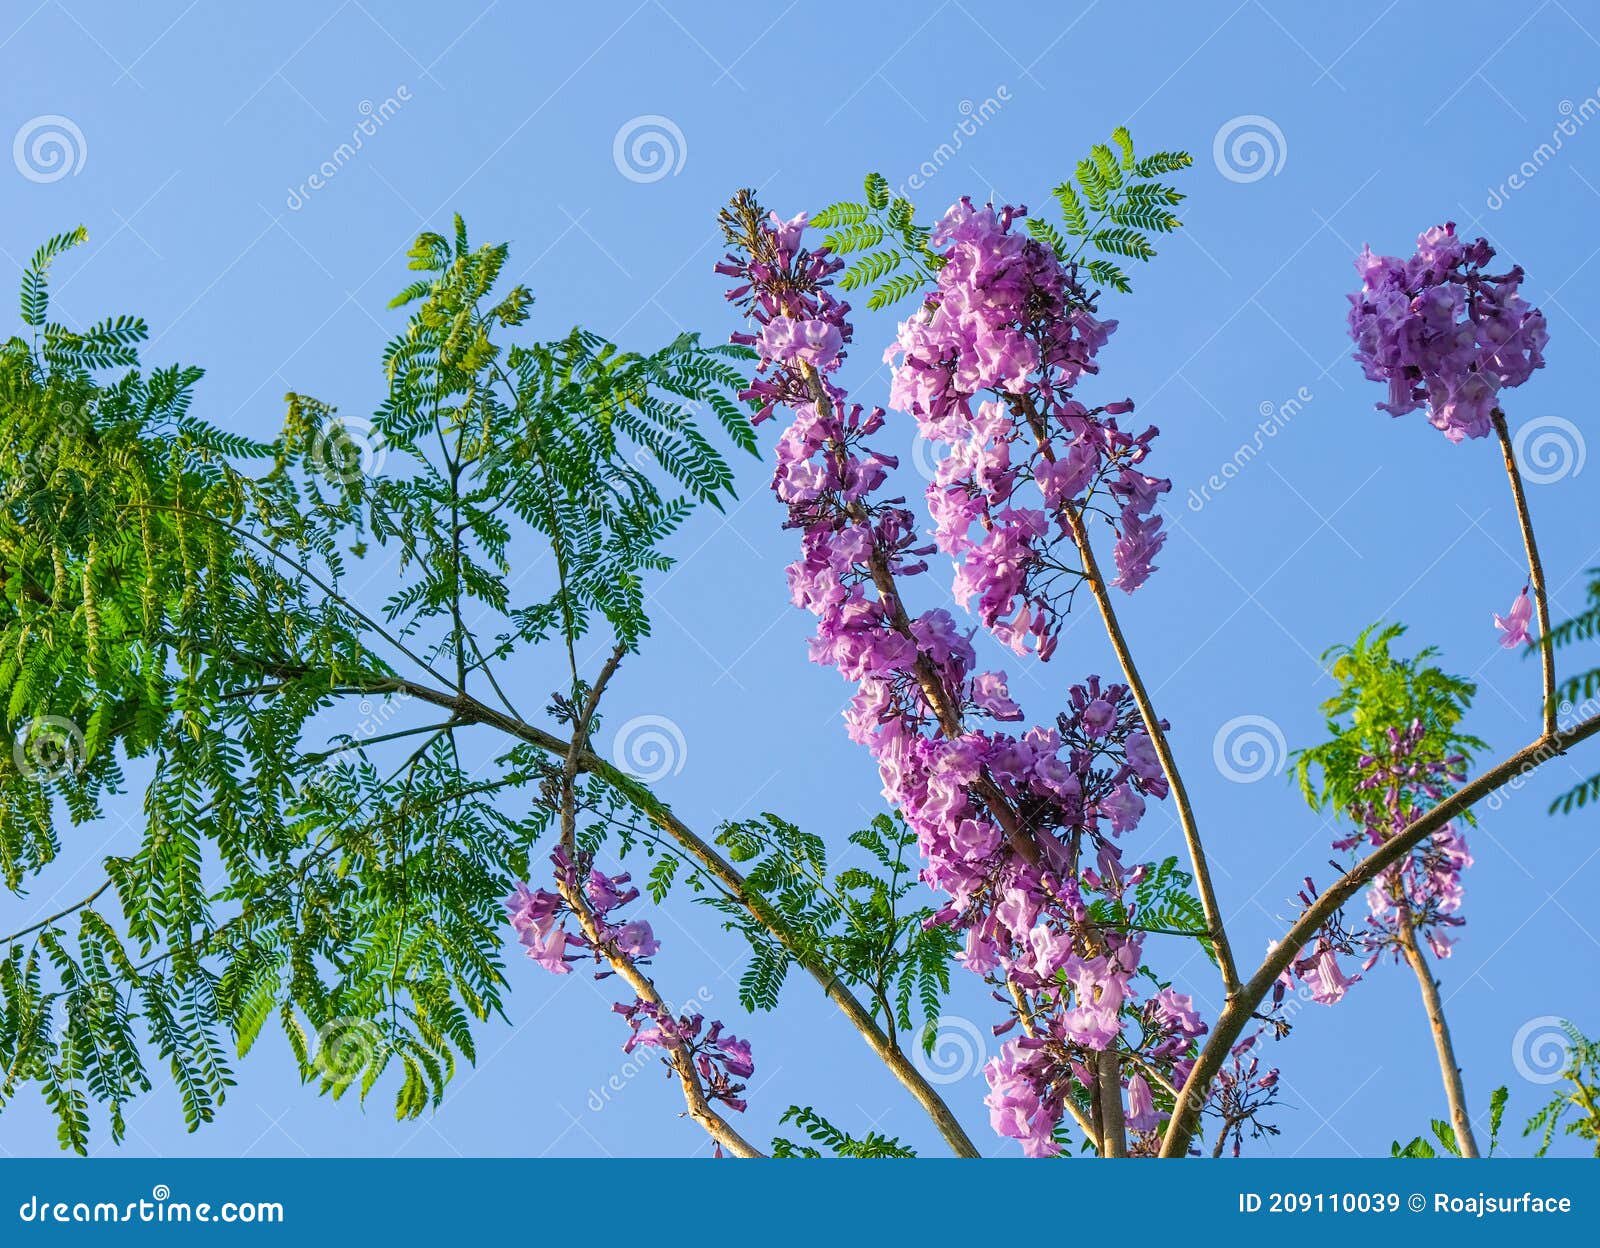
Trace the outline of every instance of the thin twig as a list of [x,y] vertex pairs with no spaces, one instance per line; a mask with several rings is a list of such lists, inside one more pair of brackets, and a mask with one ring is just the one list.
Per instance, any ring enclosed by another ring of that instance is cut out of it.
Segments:
[[1543,692],[1543,731],[1547,737],[1555,732],[1557,715],[1555,668],[1547,594],[1544,574],[1522,480],[1504,414],[1497,407],[1491,417],[1499,440],[1510,485],[1526,554],[1530,584],[1533,590],[1540,631],[1539,641]]

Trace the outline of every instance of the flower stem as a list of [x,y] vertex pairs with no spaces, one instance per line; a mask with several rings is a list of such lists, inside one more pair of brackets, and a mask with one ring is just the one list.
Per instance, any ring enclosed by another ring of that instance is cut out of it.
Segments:
[[1529,579],[1534,594],[1540,630],[1539,644],[1542,672],[1543,698],[1543,728],[1546,735],[1554,734],[1556,727],[1557,711],[1554,660],[1545,578],[1523,485],[1504,414],[1497,408],[1491,416],[1502,451],[1505,466],[1510,483],[1528,564]]
[[1151,699],[1119,623],[1107,585],[1097,563],[1090,539],[1081,515],[1070,507],[1064,508],[1091,592],[1125,678],[1128,683],[1169,785],[1187,847],[1210,938],[1224,982],[1227,997],[1231,1001],[1239,992],[1240,982],[1214,889],[1198,826],[1185,785]]

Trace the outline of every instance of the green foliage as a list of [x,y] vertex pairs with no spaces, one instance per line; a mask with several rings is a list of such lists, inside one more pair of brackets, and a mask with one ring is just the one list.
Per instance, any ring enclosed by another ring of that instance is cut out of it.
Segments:
[[775,1137],[772,1143],[772,1156],[779,1158],[820,1158],[826,1155],[821,1149],[827,1149],[834,1157],[863,1159],[914,1158],[917,1153],[894,1138],[870,1131],[859,1139],[847,1134],[809,1107],[790,1106],[780,1119],[781,1123],[793,1123],[804,1132],[813,1144],[797,1144],[787,1138]]
[[[1548,642],[1553,648],[1564,649],[1590,645],[1600,639],[1600,568],[1589,569],[1590,582],[1587,589],[1587,605],[1580,613],[1554,626],[1549,630]],[[1600,666],[1595,666],[1558,682],[1556,692],[1561,722],[1580,719],[1593,712],[1600,699]],[[1550,813],[1569,814],[1592,803],[1600,803],[1600,773],[1580,782],[1554,799],[1549,808]],[[1528,647],[1524,654],[1537,653],[1539,646]]]
[[1134,888],[1131,897],[1118,901],[1103,897],[1090,905],[1091,917],[1101,925],[1160,934],[1188,937],[1197,940],[1212,962],[1216,964],[1216,954],[1209,936],[1203,906],[1192,892],[1193,875],[1179,868],[1177,856],[1170,856],[1155,865]]
[[[1391,1144],[1391,1157],[1405,1159],[1436,1159],[1441,1149],[1446,1155],[1460,1158],[1462,1154],[1457,1135],[1450,1123],[1435,1118],[1430,1124],[1434,1143],[1419,1135],[1403,1147],[1397,1140]],[[1490,1129],[1489,1146],[1485,1156],[1493,1157],[1498,1147],[1500,1131],[1509,1094],[1508,1089],[1502,1085],[1491,1094],[1489,1115]]]
[[[960,944],[946,925],[923,926],[933,908],[907,906],[907,896],[917,888],[915,834],[900,820],[882,814],[848,839],[868,856],[872,867],[848,866],[830,875],[824,841],[769,813],[759,819],[724,825],[716,837],[735,863],[743,864],[749,892],[766,912],[758,920],[738,901],[721,894],[701,899],[725,915],[725,928],[743,934],[752,952],[740,984],[740,1001],[750,1010],[775,1010],[791,965],[801,957],[864,992],[869,1006],[892,1039],[919,1026],[930,1049],[936,1034],[927,1024],[937,1019],[949,987],[949,963]],[[774,925],[790,935],[789,948],[773,937]]]
[[1490,1134],[1489,1145],[1486,1155],[1492,1157],[1498,1149],[1500,1129],[1503,1123],[1505,1110],[1509,1099],[1509,1089],[1502,1085],[1491,1093],[1490,1110]]
[[1561,1079],[1565,1086],[1558,1088],[1550,1100],[1531,1117],[1524,1128],[1523,1137],[1538,1135],[1539,1143],[1534,1156],[1544,1157],[1552,1145],[1558,1128],[1566,1135],[1586,1140],[1593,1146],[1594,1157],[1600,1158],[1600,1041],[1590,1039],[1570,1020],[1561,1020],[1560,1027],[1567,1041],[1567,1056]]
[[811,225],[827,231],[824,243],[835,255],[854,257],[839,277],[840,288],[849,291],[873,287],[866,303],[871,310],[883,309],[930,285],[943,260],[926,246],[932,230],[915,224],[913,206],[905,197],[891,196],[886,178],[874,172],[865,179],[865,202],[842,201],[828,206],[811,218]]
[[[1160,178],[1189,167],[1193,159],[1184,152],[1160,152],[1138,159],[1128,129],[1118,126],[1110,144],[1096,144],[1076,168],[1076,181],[1062,182],[1053,193],[1063,217],[1060,227],[1036,216],[1024,219],[1030,235],[1051,248],[1063,263],[1080,264],[1093,282],[1126,293],[1131,290],[1130,277],[1111,257],[1146,262],[1157,254],[1149,235],[1174,232],[1182,223],[1173,210],[1186,196]],[[810,224],[827,231],[824,243],[834,254],[851,259],[838,279],[843,290],[871,289],[866,306],[879,311],[931,286],[944,260],[927,246],[932,228],[915,224],[915,207],[904,197],[891,196],[887,180],[875,172],[866,178],[864,201],[834,202],[813,216]]]
[[[706,429],[749,451],[740,351],[682,336],[650,354],[629,353],[579,328],[550,341],[501,342],[530,318],[531,293],[500,284],[508,249],[470,245],[459,219],[451,237],[424,233],[410,253],[417,279],[396,300],[411,316],[383,356],[390,393],[370,420],[348,420],[320,400],[290,394],[283,433],[264,444],[221,431],[192,415],[200,369],[139,367],[144,322],[123,315],[74,333],[50,320],[48,268],[85,235],[67,232],[41,246],[22,277],[22,321],[35,332],[0,344],[0,691],[15,749],[0,751],[0,875],[19,896],[76,834],[102,844],[109,798],[130,821],[101,862],[105,878],[51,917],[0,930],[0,1108],[32,1086],[54,1110],[63,1147],[85,1152],[95,1106],[120,1140],[129,1104],[165,1066],[191,1130],[214,1118],[234,1080],[233,1067],[272,1025],[283,1031],[304,1080],[335,1097],[391,1088],[401,1117],[436,1106],[459,1063],[476,1059],[475,1026],[500,1011],[505,897],[550,823],[548,736],[506,699],[494,665],[549,639],[550,683],[566,690],[552,726],[572,728],[571,701],[584,695],[573,643],[598,628],[629,649],[648,633],[643,578],[671,564],[661,544],[695,506],[729,499],[733,472]],[[637,822],[644,795],[620,779],[581,786],[595,829]]]
[[[1059,227],[1039,218],[1030,217],[1025,222],[1032,236],[1053,249],[1063,263],[1081,262],[1093,281],[1126,294],[1131,290],[1131,277],[1110,256],[1146,262],[1157,254],[1150,233],[1169,233],[1181,227],[1181,219],[1172,211],[1186,196],[1159,178],[1191,166],[1192,158],[1185,152],[1160,152],[1138,159],[1128,128],[1119,126],[1112,134],[1112,144],[1096,144],[1076,167],[1074,180],[1063,181],[1052,192],[1063,218]],[[1102,254],[1084,259],[1084,253],[1090,248]]]
[[1389,729],[1402,730],[1418,719],[1425,729],[1414,758],[1426,763],[1461,754],[1468,761],[1485,743],[1457,729],[1476,692],[1475,683],[1448,674],[1430,662],[1438,650],[1428,646],[1410,658],[1396,656],[1390,647],[1405,633],[1404,625],[1374,625],[1363,631],[1352,644],[1332,647],[1322,655],[1340,689],[1322,705],[1329,740],[1294,753],[1295,775],[1303,795],[1312,809],[1343,812],[1361,796],[1358,786],[1367,770],[1360,760],[1386,751]]

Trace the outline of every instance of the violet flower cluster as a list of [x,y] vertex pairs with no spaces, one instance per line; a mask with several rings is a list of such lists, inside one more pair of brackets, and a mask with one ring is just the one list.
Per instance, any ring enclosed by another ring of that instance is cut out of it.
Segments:
[[668,1008],[641,999],[630,1004],[614,1003],[613,1010],[624,1017],[633,1031],[623,1050],[630,1053],[637,1047],[656,1048],[668,1052],[684,1052],[690,1057],[708,1100],[721,1101],[733,1110],[744,1112],[748,1103],[740,1095],[747,1086],[741,1081],[753,1075],[754,1067],[749,1043],[726,1031],[720,1021],[707,1022],[698,1012],[688,1012],[674,1016]]
[[[551,854],[558,891],[533,890],[521,881],[505,903],[510,923],[530,958],[554,974],[568,974],[583,955],[568,950],[587,951],[598,964],[638,967],[658,952],[660,945],[646,919],[616,920],[615,913],[641,896],[627,872],[609,876],[590,864],[576,863],[563,845]],[[708,1100],[720,1101],[741,1113],[746,1107],[744,1082],[754,1071],[749,1043],[725,1031],[723,1024],[691,1011],[677,1015],[658,1002],[637,997],[630,1003],[616,1003],[612,1008],[628,1022],[631,1034],[623,1047],[626,1053],[640,1047],[660,1049],[664,1056],[686,1055]],[[595,973],[602,979],[616,972],[606,968]],[[576,930],[568,930],[566,919],[576,919]],[[578,913],[579,898],[588,914]]]
[[1389,399],[1377,407],[1398,416],[1426,406],[1431,423],[1454,442],[1488,435],[1502,388],[1519,386],[1544,363],[1542,352],[1548,337],[1544,316],[1518,293],[1524,273],[1518,265],[1497,276],[1484,271],[1496,253],[1483,237],[1469,244],[1457,238],[1453,222],[1419,234],[1417,252],[1406,260],[1375,254],[1366,247],[1356,261],[1363,287],[1350,296],[1349,329],[1357,348],[1355,356],[1369,379],[1389,384]]
[[[1367,893],[1368,917],[1358,928],[1348,930],[1333,920],[1285,971],[1274,990],[1275,1005],[1297,981],[1305,985],[1314,1002],[1335,1005],[1388,948],[1400,958],[1404,929],[1425,940],[1437,958],[1449,957],[1453,942],[1446,932],[1465,923],[1458,913],[1463,897],[1462,872],[1473,863],[1463,832],[1451,821],[1375,878]],[[1348,811],[1358,830],[1331,843],[1336,851],[1347,852],[1365,843],[1377,848],[1404,830],[1417,815],[1439,801],[1465,779],[1464,758],[1458,754],[1437,760],[1418,757],[1426,731],[1418,719],[1403,729],[1389,728],[1382,752],[1359,759],[1362,776],[1357,789],[1363,795]],[[1315,900],[1315,888],[1308,878],[1299,899],[1307,907]],[[1340,961],[1341,957],[1362,959],[1358,972],[1349,975]]]
[[573,910],[561,893],[531,889],[520,881],[514,894],[505,901],[509,920],[530,958],[555,975],[569,973],[575,957],[567,953],[569,948],[589,950],[598,962],[611,953],[636,963],[652,956],[660,949],[647,920],[613,923],[607,916],[640,896],[627,873],[609,877],[592,866],[582,872],[564,847],[558,847],[550,856],[558,877],[572,895],[581,886],[598,929],[599,941],[592,940],[580,923],[577,931],[568,931],[564,920]]
[[[1473,862],[1463,833],[1451,822],[1445,824],[1400,861],[1379,874],[1368,891],[1369,919],[1366,937],[1372,952],[1366,965],[1370,966],[1384,948],[1395,948],[1400,924],[1407,924],[1417,936],[1425,938],[1437,958],[1449,957],[1452,941],[1444,932],[1465,922],[1458,915],[1463,896],[1461,874]],[[1402,831],[1419,812],[1443,799],[1451,787],[1465,781],[1464,757],[1457,755],[1433,761],[1417,757],[1424,734],[1423,724],[1415,719],[1405,730],[1389,729],[1384,752],[1359,760],[1363,775],[1358,787],[1367,796],[1349,812],[1362,829],[1356,836],[1333,843],[1336,849],[1352,848],[1363,840],[1377,847]]]
[[964,606],[976,599],[981,622],[1021,654],[1030,644],[1048,658],[1060,629],[1061,603],[1083,575],[1050,548],[1069,537],[1068,507],[1081,510],[1098,488],[1114,510],[1116,583],[1129,592],[1144,584],[1165,538],[1153,509],[1170,484],[1138,470],[1157,431],[1152,427],[1134,436],[1120,429],[1115,418],[1133,409],[1127,400],[1089,409],[1072,392],[1083,375],[1097,372],[1096,356],[1118,324],[1095,316],[1093,299],[1047,246],[1011,228],[1024,209],[975,207],[965,198],[942,219],[929,241],[944,251],[935,286],[917,313],[903,323],[883,358],[894,367],[889,406],[915,417],[922,437],[950,448],[926,494],[937,547],[957,560],[954,594]]
[[[927,494],[935,523],[934,546],[921,544],[904,498],[880,497],[896,458],[869,444],[885,425],[885,412],[853,403],[835,378],[853,329],[829,287],[842,262],[803,246],[804,219],[767,218],[744,192],[722,217],[733,251],[719,267],[755,326],[733,339],[756,347],[761,362],[747,397],[761,401],[758,423],[783,407],[793,419],[779,440],[772,487],[800,536],[801,555],[787,570],[792,600],[817,617],[810,656],[859,686],[845,715],[847,731],[877,762],[885,793],[917,833],[924,881],[946,897],[932,920],[966,932],[961,962],[1005,989],[1012,1013],[996,1032],[1023,1027],[989,1066],[991,1122],[1035,1157],[1057,1152],[1056,1129],[1074,1095],[1096,1096],[1095,1056],[1120,1047],[1181,1082],[1203,1025],[1189,998],[1168,988],[1141,1002],[1132,982],[1142,959],[1136,887],[1149,868],[1125,863],[1119,840],[1139,824],[1147,797],[1166,797],[1167,783],[1127,688],[1091,677],[1070,691],[1070,706],[1053,724],[1009,732],[999,726],[1024,720],[1003,672],[979,669],[971,635],[943,608],[912,614],[902,599],[902,580],[921,574],[937,549],[957,558],[956,593],[994,634],[1021,654],[1051,655],[1059,633],[1062,604],[1051,583],[1065,570],[1052,553],[1102,482],[1117,507],[1119,581],[1130,590],[1144,581],[1161,540],[1153,505],[1167,485],[1137,471],[1155,430],[1130,438],[1113,419],[1129,406],[1086,408],[1070,394],[1113,326],[1097,320],[1072,271],[1040,244],[1010,231],[1019,211],[957,203],[931,237],[944,253],[936,287],[886,355],[896,365],[891,401],[953,450]],[[1148,1080],[1136,1072],[1128,1082],[1131,1123],[1154,1145],[1160,1120]],[[1040,498],[1023,502],[1022,487],[1031,481]]]

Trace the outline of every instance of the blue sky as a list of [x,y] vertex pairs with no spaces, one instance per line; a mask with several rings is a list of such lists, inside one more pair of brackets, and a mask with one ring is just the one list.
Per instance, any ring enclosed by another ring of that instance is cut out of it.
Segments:
[[[359,416],[382,398],[379,350],[403,321],[387,309],[413,236],[462,212],[477,239],[513,242],[513,270],[539,297],[532,332],[548,337],[580,322],[631,347],[655,347],[687,327],[725,335],[714,213],[732,190],[749,184],[785,216],[853,193],[869,168],[900,185],[916,172],[924,219],[964,193],[1049,208],[1048,192],[1089,145],[1125,121],[1142,147],[1188,148],[1186,227],[1109,312],[1120,319],[1096,398],[1131,396],[1161,431],[1155,469],[1174,479],[1162,571],[1122,611],[1206,827],[1236,950],[1247,961],[1286,925],[1301,875],[1327,876],[1329,831],[1273,769],[1247,783],[1228,776],[1225,726],[1265,719],[1270,763],[1316,738],[1330,683],[1317,656],[1377,619],[1400,620],[1482,687],[1469,728],[1503,754],[1536,732],[1536,669],[1499,649],[1490,622],[1526,580],[1505,480],[1491,443],[1452,447],[1418,415],[1391,421],[1348,356],[1344,300],[1360,245],[1404,253],[1419,230],[1448,217],[1522,264],[1550,323],[1549,367],[1508,401],[1513,427],[1538,425],[1556,458],[1530,493],[1558,617],[1577,608],[1600,552],[1585,436],[1600,348],[1594,220],[1600,191],[1600,19],[1577,3],[1328,5],[1018,4],[735,5],[652,0],[611,5],[118,4],[22,0],[0,17],[0,140],[13,135],[17,169],[4,168],[0,265],[12,272],[44,236],[83,222],[91,241],[56,269],[56,308],[73,321],[132,310],[152,325],[151,361],[202,364],[202,413],[221,426],[264,436],[280,424],[285,390],[308,392]],[[787,607],[782,570],[792,551],[759,463],[742,462],[738,506],[696,518],[674,543],[680,564],[654,591],[655,635],[615,689],[609,723],[661,715],[679,734],[660,790],[696,827],[772,809],[837,843],[882,806],[870,761],[842,736],[843,683],[804,659],[809,619]],[[134,1113],[126,1152],[144,1154],[689,1154],[708,1150],[659,1071],[628,1075],[604,986],[514,963],[509,1024],[486,1029],[478,1068],[461,1074],[437,1115],[396,1125],[382,1091],[364,1109],[301,1089],[281,1041],[258,1045],[216,1126],[185,1136],[174,1097],[157,1093]],[[1592,818],[1545,818],[1547,796],[1600,765],[1590,750],[1480,817],[1460,947],[1440,971],[1473,1106],[1506,1082],[1516,1123],[1547,1095],[1513,1064],[1513,1040],[1529,1021],[1560,1014],[1600,1031],[1597,953],[1600,832]],[[1445,1112],[1414,981],[1385,965],[1333,1011],[1309,1006],[1275,1054],[1286,1084],[1276,1156],[1383,1152]],[[938,1147],[911,1102],[802,983],[776,1016],[739,1017],[736,939],[683,908],[656,918],[668,996],[699,996],[756,1044],[748,1135],[764,1142],[788,1104],[812,1104],[842,1125]],[[0,928],[71,898],[128,826],[118,813],[74,834],[67,856],[24,900],[0,899]],[[1014,687],[1041,713],[1068,683],[1113,664],[1095,619],[1082,615],[1047,670],[1013,668]],[[0,1150],[50,1152],[54,1134],[40,1106],[25,1099],[0,1116]],[[875,349],[893,325],[864,320],[848,379],[862,398],[885,391]],[[628,128],[641,117],[669,136],[672,169],[628,168]],[[1297,407],[1224,488],[1190,498],[1291,398]],[[1204,961],[1175,957],[1164,970],[1214,1008],[1217,991]],[[950,1098],[987,1143],[980,1075],[949,1083]],[[995,1007],[969,981],[949,1006],[982,1039]],[[1181,848],[1169,811],[1156,807],[1143,828],[1154,856]],[[366,119],[360,150],[317,187],[308,181]],[[1265,136],[1271,170],[1230,154],[1240,130]],[[516,669],[531,701],[553,685],[537,658]],[[1560,151],[1535,154],[1568,117]]]

